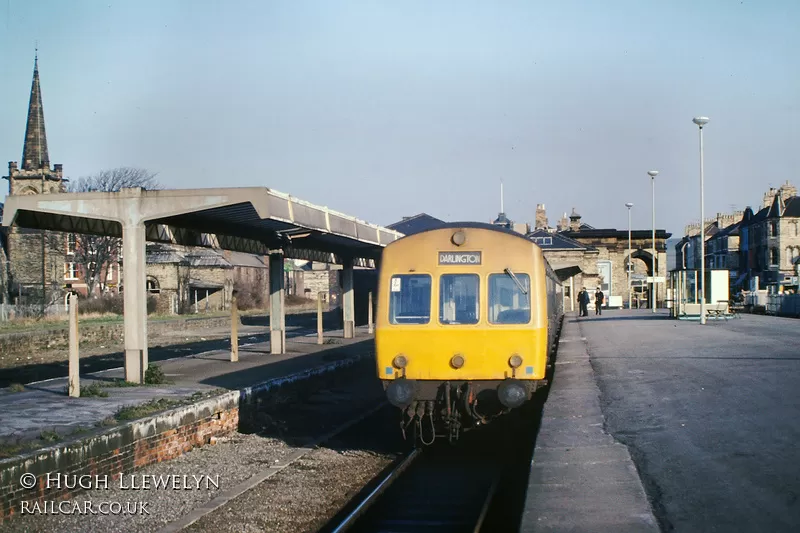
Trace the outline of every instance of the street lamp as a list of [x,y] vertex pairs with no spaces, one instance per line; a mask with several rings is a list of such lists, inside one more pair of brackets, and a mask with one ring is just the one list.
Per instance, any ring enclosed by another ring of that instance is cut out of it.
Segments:
[[629,202],[625,204],[628,210],[628,249],[627,272],[628,294],[628,306],[629,310],[632,309],[632,297],[631,274],[631,209],[634,204]]
[[704,164],[703,141],[703,128],[709,121],[708,117],[701,116],[693,118],[693,122],[699,127],[700,157],[700,206],[701,210],[700,225],[700,255],[701,263],[700,286],[701,304],[700,325],[706,324],[705,307],[705,248],[704,195]]
[[655,177],[660,173],[656,170],[651,170],[646,173],[651,177],[652,189],[652,230],[653,252],[651,259],[652,280],[651,291],[651,302],[652,312],[656,313],[656,259],[655,220]]

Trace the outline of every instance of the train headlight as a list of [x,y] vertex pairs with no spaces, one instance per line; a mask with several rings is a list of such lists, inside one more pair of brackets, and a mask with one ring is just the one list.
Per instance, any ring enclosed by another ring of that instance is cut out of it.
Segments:
[[451,241],[455,246],[460,246],[464,244],[466,240],[466,236],[464,232],[460,230],[452,234]]
[[451,358],[450,363],[453,368],[457,369],[462,368],[465,362],[465,358],[460,354],[456,354]]
[[508,363],[511,367],[515,369],[520,367],[521,366],[523,362],[522,357],[516,354],[513,354],[509,359]]
[[399,354],[393,359],[392,363],[396,368],[401,369],[405,368],[407,365],[407,359],[403,354]]

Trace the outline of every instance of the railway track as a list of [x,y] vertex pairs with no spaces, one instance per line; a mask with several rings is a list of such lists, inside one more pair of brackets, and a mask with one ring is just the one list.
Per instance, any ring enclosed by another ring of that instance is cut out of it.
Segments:
[[374,486],[369,487],[322,531],[326,533],[429,532],[477,532],[481,530],[504,472],[505,460],[499,455],[491,454],[487,457],[485,448],[477,444],[457,449],[448,445],[414,450],[401,459]]

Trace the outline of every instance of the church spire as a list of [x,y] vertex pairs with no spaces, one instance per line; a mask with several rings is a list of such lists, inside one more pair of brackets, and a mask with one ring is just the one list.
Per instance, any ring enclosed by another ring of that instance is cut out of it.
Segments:
[[30,97],[22,161],[22,170],[30,170],[49,169],[50,164],[46,136],[39,76],[38,65],[38,48],[35,55],[34,69]]

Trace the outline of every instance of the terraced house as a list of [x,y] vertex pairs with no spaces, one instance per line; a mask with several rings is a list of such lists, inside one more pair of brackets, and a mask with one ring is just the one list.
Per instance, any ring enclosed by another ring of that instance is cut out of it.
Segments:
[[[800,271],[800,200],[795,186],[788,181],[777,188],[770,188],[764,195],[760,207],[757,211],[748,206],[744,211],[726,215],[718,214],[716,218],[706,220],[704,230],[706,243],[705,252],[705,265],[707,269],[725,269],[730,272],[731,292],[735,293],[744,290],[772,290],[776,292],[787,290],[797,291]],[[700,233],[699,223],[686,227],[686,235],[676,246],[677,269],[699,269]]]

